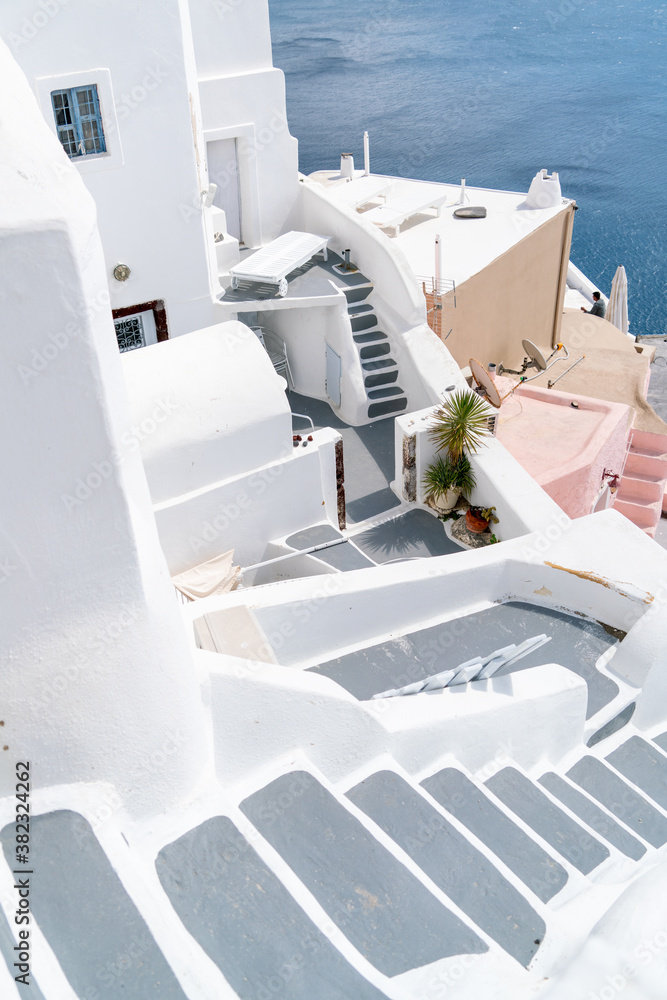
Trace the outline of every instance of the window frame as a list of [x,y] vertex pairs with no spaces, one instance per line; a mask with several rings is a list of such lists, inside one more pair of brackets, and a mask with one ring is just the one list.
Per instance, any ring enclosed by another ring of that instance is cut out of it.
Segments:
[[[90,84],[66,89],[62,88],[51,91],[52,107],[60,142],[70,159],[105,154],[107,150],[103,119],[101,112],[97,84]],[[84,115],[81,110],[82,103],[80,95],[86,92],[91,95],[85,99],[86,104],[92,107],[92,111]],[[85,125],[89,123],[97,127],[98,135],[87,138],[84,133]],[[63,137],[63,132],[72,132],[74,138],[66,140],[68,144],[73,145],[77,151],[71,152],[67,149]],[[67,112],[71,121],[58,124],[58,114]],[[86,142],[91,142],[101,147],[89,151],[85,149]],[[61,108],[56,107],[56,98],[61,98],[62,104]]]
[[164,299],[159,299],[119,308],[112,310],[112,317],[114,322],[142,313],[151,312],[155,323],[156,338],[158,343],[168,340],[169,336],[165,304]]
[[[47,123],[56,137],[65,157],[82,174],[91,173],[123,166],[124,161],[110,71],[106,68],[95,68],[74,73],[54,75],[36,78],[35,84],[41,109]],[[52,92],[88,89],[94,85],[97,90],[97,100],[106,148],[105,152],[91,153],[70,157],[61,144],[55,117],[52,99]]]

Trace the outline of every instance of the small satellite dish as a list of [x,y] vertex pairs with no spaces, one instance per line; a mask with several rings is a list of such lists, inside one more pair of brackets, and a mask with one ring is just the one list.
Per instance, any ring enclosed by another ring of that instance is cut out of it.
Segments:
[[547,363],[540,349],[529,340],[522,340],[522,345],[525,352],[531,359],[537,368],[541,371],[547,370]]
[[475,358],[470,358],[469,361],[470,370],[475,381],[484,391],[487,401],[496,408],[500,408],[501,404],[501,398],[495,384],[483,366]]

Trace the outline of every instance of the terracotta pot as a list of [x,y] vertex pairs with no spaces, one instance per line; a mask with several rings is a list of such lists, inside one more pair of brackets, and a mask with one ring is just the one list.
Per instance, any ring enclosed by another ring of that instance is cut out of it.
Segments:
[[473,533],[483,533],[489,526],[489,522],[486,520],[473,514],[469,509],[466,513],[466,526],[469,531]]

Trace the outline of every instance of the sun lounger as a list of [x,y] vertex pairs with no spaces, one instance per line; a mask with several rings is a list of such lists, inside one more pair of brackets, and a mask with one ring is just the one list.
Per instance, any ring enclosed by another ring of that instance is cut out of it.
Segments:
[[284,234],[232,267],[230,271],[232,289],[237,289],[239,279],[278,285],[278,291],[281,298],[286,295],[288,287],[286,276],[312,258],[317,253],[323,250],[324,260],[327,260],[327,245],[330,238],[296,231]]
[[336,187],[334,193],[335,199],[356,210],[376,198],[385,197],[395,182],[390,179],[370,175],[361,177]]
[[442,206],[451,196],[451,192],[439,193],[437,188],[431,185],[411,184],[406,184],[399,189],[395,189],[387,193],[387,199],[386,204],[373,208],[364,213],[364,218],[383,228],[393,228],[397,237],[400,232],[400,226],[409,219],[430,209],[434,209],[439,217]]

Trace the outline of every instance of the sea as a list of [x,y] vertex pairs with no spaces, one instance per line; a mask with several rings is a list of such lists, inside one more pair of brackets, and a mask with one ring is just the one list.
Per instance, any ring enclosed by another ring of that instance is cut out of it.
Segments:
[[464,177],[468,185],[524,191],[540,168],[559,171],[563,195],[577,202],[571,259],[607,295],[617,266],[623,263],[628,274],[630,330],[638,335],[667,336],[666,288],[667,284],[667,5],[646,0],[291,0],[270,0],[274,63],[286,73],[289,130],[298,140],[301,172],[337,167],[341,152],[352,152],[357,166],[363,165],[363,131],[369,130],[372,172],[457,183]]

